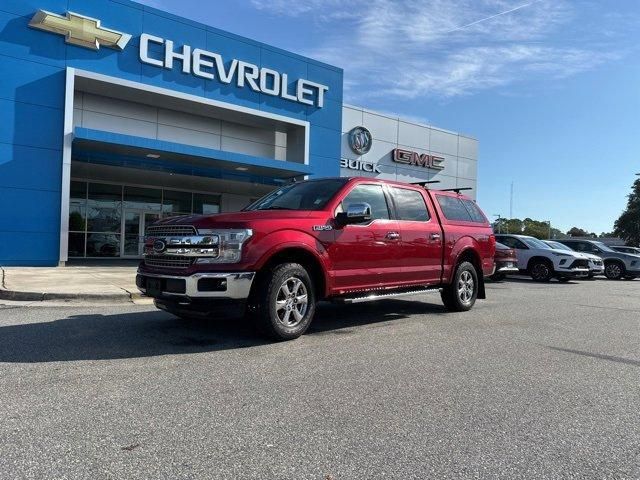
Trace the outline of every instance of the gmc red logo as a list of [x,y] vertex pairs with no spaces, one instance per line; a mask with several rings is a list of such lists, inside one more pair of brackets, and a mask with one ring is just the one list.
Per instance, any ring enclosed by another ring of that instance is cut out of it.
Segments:
[[442,164],[445,158],[427,154],[422,154],[412,151],[397,148],[393,150],[392,157],[393,161],[400,163],[411,165],[420,166],[426,168],[430,168],[439,170],[443,170],[444,166]]

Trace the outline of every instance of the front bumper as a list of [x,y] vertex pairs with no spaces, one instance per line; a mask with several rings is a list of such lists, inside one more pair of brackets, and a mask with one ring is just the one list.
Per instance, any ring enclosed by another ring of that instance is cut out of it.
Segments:
[[139,269],[136,278],[136,284],[139,290],[146,295],[156,298],[193,298],[216,299],[228,299],[239,300],[248,298],[253,281],[255,277],[255,272],[228,272],[196,273],[189,276],[178,276],[141,272]]
[[497,260],[496,265],[495,273],[508,274],[515,274],[519,273],[519,269],[516,262],[510,261],[501,262]]
[[587,267],[574,267],[576,268],[564,269],[557,269],[556,272],[557,276],[565,277],[570,278],[583,278],[588,276],[591,270]]

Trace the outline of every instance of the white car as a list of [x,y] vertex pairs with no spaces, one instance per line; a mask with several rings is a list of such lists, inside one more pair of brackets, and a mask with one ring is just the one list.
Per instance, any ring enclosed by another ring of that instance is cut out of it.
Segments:
[[560,281],[567,281],[573,278],[584,278],[589,276],[589,260],[578,252],[554,249],[542,241],[530,236],[506,234],[496,234],[496,241],[515,249],[518,262],[518,267],[521,272],[530,275],[534,281],[546,282],[555,277]]
[[[592,278],[597,275],[604,275],[604,263],[601,257],[593,254],[582,252],[577,252],[584,256],[589,262],[589,273],[588,278]],[[549,247],[554,249],[563,250],[574,252],[571,248],[561,243],[555,241],[547,240],[543,240]]]

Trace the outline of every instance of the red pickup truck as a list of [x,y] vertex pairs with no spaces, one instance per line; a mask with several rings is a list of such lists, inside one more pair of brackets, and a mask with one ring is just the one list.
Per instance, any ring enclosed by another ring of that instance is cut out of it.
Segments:
[[312,322],[317,301],[324,300],[352,303],[396,296],[440,292],[445,306],[450,311],[468,311],[478,298],[485,298],[484,277],[493,274],[495,239],[488,221],[474,201],[456,192],[429,190],[423,186],[366,178],[327,178],[289,184],[276,190],[237,213],[166,218],[146,230],[145,256],[138,269],[137,286],[143,293],[154,298],[157,307],[181,317],[209,316],[240,303],[264,333],[275,339],[293,339],[303,334]]

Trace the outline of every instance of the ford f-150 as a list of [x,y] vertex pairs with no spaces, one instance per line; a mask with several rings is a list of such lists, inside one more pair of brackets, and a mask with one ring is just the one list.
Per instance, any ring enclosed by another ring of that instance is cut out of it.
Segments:
[[329,178],[292,183],[277,189],[239,212],[209,215],[166,218],[148,227],[145,242],[145,256],[138,269],[137,285],[143,293],[154,298],[157,307],[181,317],[211,316],[221,308],[225,310],[232,304],[240,304],[265,334],[276,339],[293,339],[303,334],[313,319],[317,301],[324,300],[352,303],[396,296],[438,292],[449,311],[468,311],[478,298],[485,298],[484,278],[494,272],[495,237],[485,216],[473,200],[457,192],[427,189],[423,186],[368,178]]

